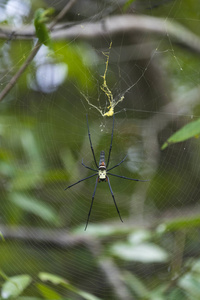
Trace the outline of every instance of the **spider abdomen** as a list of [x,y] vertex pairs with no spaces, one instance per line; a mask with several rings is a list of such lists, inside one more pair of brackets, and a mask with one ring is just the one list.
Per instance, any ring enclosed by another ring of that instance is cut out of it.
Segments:
[[100,156],[99,166],[98,175],[100,181],[105,181],[107,177],[106,171],[105,156],[105,152],[103,151],[101,151]]
[[99,167],[103,166],[102,165],[106,167],[105,160],[105,153],[106,152],[102,151],[101,150],[100,155]]

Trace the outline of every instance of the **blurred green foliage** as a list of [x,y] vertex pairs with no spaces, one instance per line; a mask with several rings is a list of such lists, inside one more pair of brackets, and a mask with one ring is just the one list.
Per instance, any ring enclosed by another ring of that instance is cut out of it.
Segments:
[[41,9],[36,10],[34,17],[34,23],[36,35],[38,38],[41,44],[43,44],[47,46],[51,49],[52,49],[52,42],[48,29],[45,24],[46,23],[49,21],[49,16],[50,16],[54,13],[54,9],[53,8],[49,8],[45,10],[40,8]]
[[[155,164],[145,161],[146,156],[142,132],[142,128],[149,129],[145,122],[157,114],[161,115],[159,108],[166,103],[159,103],[162,94],[154,94],[151,80],[153,76],[143,78],[147,85],[147,99],[141,81],[129,94],[119,108],[120,113],[116,117],[111,163],[116,165],[128,153],[127,159],[116,174],[137,178],[150,179],[150,183],[136,183],[113,178],[111,183],[124,223],[120,223],[107,185],[102,183],[98,186],[90,222],[86,233],[84,228],[95,183],[93,179],[89,180],[66,192],[64,188],[70,184],[89,175],[89,171],[81,166],[82,157],[87,165],[93,167],[92,155],[87,134],[86,115],[89,111],[89,121],[93,145],[97,156],[104,149],[108,154],[112,124],[112,120],[102,118],[87,105],[82,93],[101,107],[105,95],[99,93],[105,68],[105,58],[101,53],[106,44],[100,41],[57,40],[53,42],[54,55],[49,55],[48,48],[52,46],[51,38],[46,26],[46,11],[39,9],[32,20],[35,8],[22,20],[26,25],[26,19],[35,23],[36,34],[43,46],[42,51],[21,77],[18,83],[1,104],[0,117],[0,195],[1,202],[0,227],[1,299],[37,300],[42,299],[117,299],[112,286],[102,269],[108,261],[113,263],[132,298],[144,300],[200,300],[200,287],[199,235],[200,219],[198,210],[199,194],[199,139],[187,139],[199,134],[199,120],[192,122],[190,116],[183,113],[180,119],[167,127],[158,138],[159,150],[164,143],[165,151],[160,151]],[[160,54],[158,65],[166,72],[164,78],[167,88],[163,92],[170,99],[172,95],[181,96],[191,89],[198,87],[199,81],[199,55],[194,55],[174,44],[170,39],[158,38]],[[194,32],[199,35],[199,3],[186,0],[181,2],[177,1],[153,1],[151,10],[148,1],[126,1],[122,8],[130,12],[132,5],[140,5],[141,13],[161,17],[181,23]],[[1,39],[0,44],[1,87],[5,86],[27,58],[34,45],[33,41]],[[116,93],[121,92],[121,82],[132,82],[133,70],[143,70],[145,64],[138,61],[128,61],[127,65],[119,71],[120,63],[111,57],[107,76]],[[67,71],[62,84],[55,84],[53,75],[48,87],[48,66],[64,65]],[[119,44],[121,49],[130,42],[125,38],[113,41],[113,58],[116,50],[115,43]],[[46,73],[39,77],[39,68],[46,65]],[[150,111],[148,106],[151,99],[157,111]],[[156,144],[154,139],[149,147],[149,152],[153,151]],[[190,110],[199,114],[199,103]],[[74,17],[75,21],[84,18],[77,13]],[[129,95],[134,99],[133,104],[127,101]],[[190,210],[194,209],[189,217],[184,210]],[[155,42],[154,38],[148,35],[148,41]],[[166,148],[165,140],[172,144]],[[153,72],[149,63],[147,70]],[[139,98],[135,97],[139,89]],[[69,19],[74,19],[71,12]],[[5,23],[9,25],[9,17]]]

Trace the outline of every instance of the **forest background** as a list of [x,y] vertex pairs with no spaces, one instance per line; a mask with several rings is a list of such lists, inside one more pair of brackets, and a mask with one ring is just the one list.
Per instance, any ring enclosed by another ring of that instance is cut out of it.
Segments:
[[[37,300],[42,299],[96,299],[195,300],[200,299],[200,208],[199,204],[200,168],[199,126],[200,106],[199,66],[200,62],[200,1],[190,0],[76,0],[62,1],[0,0],[0,196],[0,251],[1,299]],[[112,173],[149,182],[137,182],[115,177],[109,178],[123,222],[119,218],[107,183],[98,184],[88,227],[84,230],[95,186],[96,176],[66,190],[64,188],[94,173],[82,166],[82,162],[92,168],[96,168],[89,142],[86,115],[88,120],[94,152],[98,163],[100,151],[104,150],[107,157],[109,151],[114,114],[115,122],[110,167],[119,163],[127,155],[126,160]]]

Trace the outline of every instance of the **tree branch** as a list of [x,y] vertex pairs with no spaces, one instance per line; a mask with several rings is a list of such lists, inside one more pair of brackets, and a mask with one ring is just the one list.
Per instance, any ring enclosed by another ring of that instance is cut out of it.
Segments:
[[[54,26],[55,24],[49,26],[50,31],[54,27],[54,29],[52,32],[52,39],[92,39],[101,37],[110,36],[127,33],[131,34],[140,33],[155,34],[170,39],[174,42],[187,48],[196,53],[200,54],[200,38],[196,35],[180,24],[175,22],[169,21],[163,18],[159,18],[147,16],[129,15],[118,15],[105,18],[98,22],[84,22],[76,24],[67,23],[58,25],[55,28]],[[10,35],[14,38],[25,39],[32,39],[35,35],[35,30],[33,26],[25,27],[14,32],[8,28],[4,27],[0,28],[0,38],[7,39]]]
[[[38,40],[35,47],[34,48],[30,54],[27,59],[18,71],[12,78],[2,91],[0,94],[0,101],[4,100],[3,99],[12,88],[23,73],[29,65],[39,50],[42,45]],[[70,0],[63,9],[55,18],[51,25],[49,27],[50,30],[53,29],[53,28],[60,19],[68,12],[71,7],[77,0]]]
[[[90,246],[89,244],[96,238],[92,235],[88,234],[74,234],[69,232],[65,229],[48,229],[31,227],[19,226],[14,227],[0,224],[0,232],[3,236],[6,241],[11,240],[25,242],[29,242],[37,244],[50,244],[59,247],[67,249],[71,247],[75,247],[81,245],[85,245]],[[147,216],[142,220],[136,216],[131,222],[125,220],[123,228],[118,221],[108,222],[108,226],[117,230],[121,229],[120,230],[122,234],[128,234],[137,229],[151,229],[156,228],[159,224],[166,223],[182,218],[188,219],[197,218],[200,214],[200,205],[196,204],[185,207],[179,209],[175,208],[167,210],[162,213],[159,218],[156,216]],[[99,240],[109,240],[107,235],[98,239]],[[83,231],[84,233],[84,226]]]

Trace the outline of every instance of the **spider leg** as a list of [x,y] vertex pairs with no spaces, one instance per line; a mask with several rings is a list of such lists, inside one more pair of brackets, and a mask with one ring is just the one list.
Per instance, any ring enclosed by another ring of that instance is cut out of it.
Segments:
[[127,154],[122,161],[116,165],[106,171],[109,171],[117,167],[122,163],[123,163],[127,156]]
[[87,166],[83,163],[83,158],[82,161],[82,165],[86,168],[96,172],[97,171],[99,170],[96,170]]
[[108,156],[107,165],[106,165],[108,168],[110,157],[110,156],[112,148],[113,135],[114,129],[114,122],[115,118],[113,114],[113,124],[111,138],[111,142]]
[[82,179],[75,183],[71,185],[64,189],[65,190],[72,187],[73,186],[79,183],[92,177],[96,175],[98,175],[98,173],[96,173],[94,174],[89,176],[83,179]]
[[88,129],[88,133],[90,144],[90,145],[92,152],[94,160],[95,163],[97,168],[98,168],[98,165],[95,157],[94,150],[92,144],[91,137],[90,136],[89,125],[88,120],[88,116],[86,113],[87,125]]
[[117,211],[120,219],[121,221],[122,223],[123,221],[121,217],[119,210],[117,206],[113,192],[111,187],[109,178],[107,175],[107,179],[111,194],[115,205]]
[[144,182],[148,182],[150,180],[142,180],[130,178],[123,176],[117,175],[110,173],[106,173],[108,174],[112,176],[113,176],[125,179],[136,181]]
[[89,211],[86,224],[85,228],[85,232],[86,230],[88,225],[91,212],[93,204],[94,198],[96,191],[98,180],[99,177],[97,177],[95,186],[94,191],[92,196],[92,200]]

